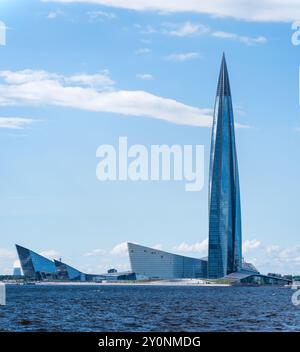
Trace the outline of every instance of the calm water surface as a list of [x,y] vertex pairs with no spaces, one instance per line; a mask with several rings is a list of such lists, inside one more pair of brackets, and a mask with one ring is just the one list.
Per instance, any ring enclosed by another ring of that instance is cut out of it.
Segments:
[[7,286],[7,306],[0,308],[0,331],[152,331],[300,331],[300,307],[292,306],[291,297],[294,291],[286,288],[258,287],[224,287],[132,286]]

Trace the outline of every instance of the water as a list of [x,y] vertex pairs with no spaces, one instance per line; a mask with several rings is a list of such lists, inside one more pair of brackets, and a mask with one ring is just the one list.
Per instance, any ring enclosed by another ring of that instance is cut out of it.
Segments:
[[258,287],[205,287],[173,286],[112,286],[7,286],[7,305],[0,308],[0,331],[150,331],[277,331],[300,331],[300,307],[295,307],[291,302],[291,296],[294,291],[286,288]]

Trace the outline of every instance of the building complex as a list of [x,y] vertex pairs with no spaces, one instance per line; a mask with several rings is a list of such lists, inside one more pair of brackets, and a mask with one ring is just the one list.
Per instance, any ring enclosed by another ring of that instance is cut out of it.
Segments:
[[209,218],[209,234],[208,257],[202,258],[194,258],[170,253],[128,242],[128,249],[131,271],[127,273],[118,273],[114,272],[100,275],[85,274],[70,266],[60,261],[51,261],[28,249],[17,245],[17,249],[24,275],[31,279],[52,279],[86,281],[92,281],[106,279],[169,279],[197,278],[214,280],[225,279],[234,282],[272,284],[284,284],[290,281],[282,278],[261,275],[252,264],[244,262],[242,256],[242,235],[239,178],[232,99],[228,73],[225,57],[223,54],[216,94],[212,130],[210,159],[209,182],[209,198],[208,202]]

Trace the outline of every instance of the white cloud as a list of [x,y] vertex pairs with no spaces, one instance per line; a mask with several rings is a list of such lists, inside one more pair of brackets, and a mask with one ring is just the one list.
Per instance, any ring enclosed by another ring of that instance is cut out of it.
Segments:
[[144,80],[152,80],[154,79],[153,75],[145,73],[143,74],[138,74],[135,76],[139,79]]
[[257,44],[265,44],[268,40],[263,36],[259,36],[253,37],[242,35],[235,33],[223,31],[215,31],[203,24],[197,23],[192,23],[188,21],[184,23],[163,23],[161,30],[154,30],[151,32],[146,30],[141,30],[141,26],[136,28],[140,29],[142,34],[157,33],[161,33],[167,35],[175,36],[180,37],[187,37],[203,35],[209,35],[216,38],[234,40],[240,42],[249,46]]
[[83,254],[83,256],[88,257],[100,256],[105,254],[106,253],[105,250],[101,249],[95,249],[91,251]]
[[208,32],[209,28],[206,26],[202,24],[194,24],[188,21],[182,24],[176,24],[168,23],[164,24],[165,28],[163,32],[168,35],[181,37],[192,36],[200,35]]
[[110,20],[118,18],[117,17],[115,13],[103,11],[93,10],[95,11],[88,11],[87,14],[91,20],[102,19],[106,19]]
[[134,53],[138,55],[141,55],[150,53],[152,50],[148,48],[140,48],[136,50],[135,51]]
[[251,240],[245,240],[243,243],[243,253],[246,253],[254,249],[258,248],[261,244],[261,242],[255,239]]
[[201,56],[199,53],[195,52],[188,52],[186,53],[175,53],[164,57],[164,58],[166,61],[183,62],[192,60],[201,58]]
[[88,74],[78,74],[65,78],[66,82],[79,84],[84,85],[103,90],[107,90],[113,87],[115,83],[110,77],[109,75],[109,71],[106,70],[102,72],[104,73],[90,75]]
[[29,78],[31,82],[37,82],[45,80],[49,81],[50,80],[58,79],[63,76],[55,73],[50,73],[42,70],[38,70],[36,71],[28,69],[24,69],[26,70],[16,71],[0,71],[0,76],[6,83],[13,84],[17,84],[28,83]]
[[46,250],[39,253],[42,256],[52,259],[58,259],[60,255],[61,254],[57,251],[52,249],[48,250]]
[[[283,274],[300,274],[300,245],[298,245],[287,247],[282,247],[278,245],[270,244],[266,245],[261,243],[258,239],[247,240],[243,241],[243,253],[246,257],[245,260],[255,265],[261,273],[277,272]],[[208,239],[192,244],[184,242],[173,248],[177,251],[183,253],[197,253],[201,255],[206,256],[208,252]]]
[[9,250],[4,248],[0,248],[0,258],[3,259],[15,259],[16,255],[15,252]]
[[124,1],[120,0],[41,0],[45,2],[68,3],[88,3],[135,10],[140,11],[176,12],[194,12],[207,14],[218,17],[232,17],[249,21],[270,21],[289,22],[300,18],[300,5],[299,0],[250,0],[246,1],[236,0],[211,0],[207,1],[193,0],[133,0],[128,0]]
[[277,251],[278,253],[278,258],[283,261],[295,260],[296,257],[297,259],[300,254],[300,247],[299,245],[295,245],[297,246],[289,247]]
[[113,247],[113,248],[110,253],[115,256],[126,256],[128,253],[128,246],[127,242],[123,242]]
[[203,241],[197,242],[193,244],[189,244],[185,242],[184,242],[173,248],[179,252],[186,253],[197,253],[203,255],[207,255],[208,249],[208,239],[204,239]]
[[57,18],[59,16],[64,14],[63,11],[62,11],[58,9],[59,10],[51,11],[48,13],[47,18],[51,20]]
[[246,240],[243,244],[243,254],[247,257],[245,261],[252,263],[263,273],[267,273],[296,274],[300,275],[300,264],[299,260],[300,256],[300,245],[296,245],[288,247],[283,247],[276,244],[262,244],[259,240],[253,239],[255,240]]
[[280,247],[277,245],[270,245],[266,246],[266,252],[269,253],[278,252],[280,251]]
[[243,43],[247,45],[262,44],[266,43],[267,41],[267,39],[266,38],[262,36],[254,37],[242,36],[235,33],[226,32],[222,31],[214,31],[216,32],[212,32],[212,36],[217,37],[223,39],[229,39],[238,41]]
[[24,71],[0,71],[0,98],[0,106],[27,105],[35,106],[46,105],[50,105],[73,108],[98,112],[115,113],[127,116],[132,116],[147,117],[166,121],[178,124],[205,127],[210,127],[212,120],[212,110],[194,107],[178,102],[175,100],[161,97],[142,91],[112,90],[111,85],[107,86],[106,81],[103,87],[86,87],[87,81],[91,82],[93,75],[87,80],[85,75],[65,77],[61,75],[44,71],[22,70]]
[[100,73],[94,74],[79,73],[71,76],[65,76],[60,74],[54,73],[50,73],[46,71],[42,70],[34,70],[26,69],[19,71],[0,71],[0,76],[6,83],[13,84],[22,84],[29,83],[29,79],[32,82],[51,82],[56,81],[61,84],[70,83],[79,84],[84,86],[88,86],[100,88],[106,90],[112,87],[116,83],[110,78],[110,74],[109,70],[104,70]]
[[152,247],[153,248],[158,250],[162,250],[162,245],[161,244],[157,244]]
[[34,121],[33,119],[16,117],[0,117],[0,128],[13,129],[22,129],[27,126],[33,123]]

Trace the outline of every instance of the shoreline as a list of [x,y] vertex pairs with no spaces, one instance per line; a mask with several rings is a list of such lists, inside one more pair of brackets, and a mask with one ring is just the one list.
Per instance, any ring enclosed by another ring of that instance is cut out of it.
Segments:
[[28,283],[8,282],[2,282],[7,285],[32,286],[191,286],[196,287],[194,286],[201,287],[229,287],[233,285],[226,283],[208,283],[201,280],[158,280],[156,281],[147,281],[138,282],[128,281],[130,282],[122,281],[118,282],[118,281],[91,282],[47,282],[32,282]]

